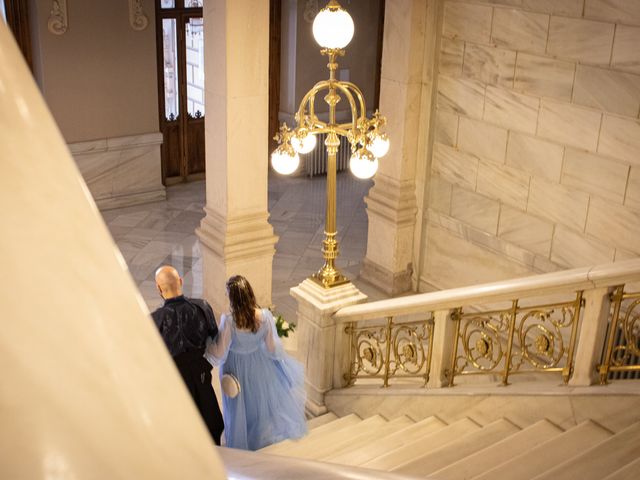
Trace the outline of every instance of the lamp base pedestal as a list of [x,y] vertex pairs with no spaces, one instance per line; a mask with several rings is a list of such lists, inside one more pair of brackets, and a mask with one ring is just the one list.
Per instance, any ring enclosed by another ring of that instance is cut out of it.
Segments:
[[289,291],[297,301],[298,349],[297,356],[303,362],[305,369],[308,403],[313,405],[316,412],[323,410],[325,393],[333,389],[345,386],[344,376],[348,368],[348,338],[344,332],[344,325],[335,323],[333,314],[343,307],[364,302],[368,298],[350,282],[330,288],[325,288],[311,279],[307,279]]

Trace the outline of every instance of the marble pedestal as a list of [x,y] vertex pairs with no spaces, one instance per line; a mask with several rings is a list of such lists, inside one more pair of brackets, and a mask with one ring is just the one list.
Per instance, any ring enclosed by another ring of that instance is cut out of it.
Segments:
[[341,308],[366,301],[367,296],[361,292],[351,283],[328,289],[322,287],[312,280],[307,279],[289,291],[298,303],[298,356],[305,366],[307,393],[307,411],[314,416],[321,415],[327,411],[324,400],[325,393],[332,389],[344,386],[344,379],[343,375],[348,367],[348,343],[346,335],[342,335],[333,317],[334,313]]

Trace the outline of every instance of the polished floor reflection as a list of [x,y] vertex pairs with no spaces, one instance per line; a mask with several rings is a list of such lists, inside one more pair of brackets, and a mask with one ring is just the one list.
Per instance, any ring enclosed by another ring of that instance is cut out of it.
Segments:
[[[199,242],[194,232],[204,215],[205,191],[204,181],[167,187],[167,201],[105,211],[103,216],[150,310],[157,308],[162,302],[155,287],[154,272],[160,264],[174,265],[184,277],[186,296],[202,296],[202,262]],[[321,242],[323,238],[326,196],[325,177],[298,177],[292,178],[273,175],[269,179],[268,200],[271,224],[279,237],[274,258],[272,299],[275,309],[289,319],[295,319],[295,302],[288,291],[322,266]],[[337,188],[338,202],[338,239],[340,243],[340,255],[337,265],[372,300],[385,298],[384,294],[357,278],[366,249],[367,221],[364,198],[373,182],[358,180],[347,172],[338,174]]]

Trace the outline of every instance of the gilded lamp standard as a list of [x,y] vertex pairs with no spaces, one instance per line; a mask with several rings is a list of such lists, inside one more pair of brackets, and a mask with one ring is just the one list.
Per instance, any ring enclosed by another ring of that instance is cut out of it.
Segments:
[[[339,136],[347,137],[351,147],[350,169],[357,178],[370,179],[377,171],[379,158],[385,155],[389,148],[389,140],[381,130],[387,120],[376,111],[371,119],[367,119],[364,95],[354,83],[336,80],[337,56],[344,56],[346,47],[353,37],[354,25],[351,16],[334,0],[330,0],[327,6],[318,13],[313,23],[313,34],[316,41],[322,48],[320,53],[328,57],[329,79],[317,83],[305,95],[295,116],[296,126],[292,131],[284,123],[275,138],[280,143],[271,156],[272,165],[276,171],[282,174],[290,174],[297,169],[300,160],[299,155],[311,152],[316,147],[316,134],[326,134],[325,141],[328,156],[326,214],[322,252],[325,262],[321,269],[310,278],[326,288],[349,283],[348,279],[338,271],[334,261],[339,254],[336,221],[336,157],[340,144]],[[347,123],[336,123],[336,106],[342,97],[347,100],[352,120]],[[315,108],[316,95],[325,93],[323,100],[329,105],[328,122],[321,121],[316,115]]]

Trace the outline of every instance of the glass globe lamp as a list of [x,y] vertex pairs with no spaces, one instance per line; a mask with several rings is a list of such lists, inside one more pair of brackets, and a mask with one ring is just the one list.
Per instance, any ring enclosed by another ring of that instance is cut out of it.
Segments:
[[319,12],[316,16],[313,23],[313,34],[316,41],[321,47],[329,49],[341,49],[346,47],[354,36],[354,24],[350,15],[335,0],[331,0],[328,5]]
[[291,144],[293,148],[297,153],[304,154],[311,152],[316,147],[317,141],[316,136],[312,134],[308,134],[301,139],[295,136],[291,137]]
[[365,148],[360,148],[351,156],[349,166],[351,171],[357,178],[364,179],[369,179],[375,174],[378,168],[379,161],[370,151]]
[[274,169],[277,172],[281,174],[286,175],[293,173],[298,168],[300,161],[299,155],[292,149],[286,149],[279,147],[271,154],[271,163]]
[[384,157],[389,151],[390,143],[387,134],[377,134],[374,135],[369,148],[372,153],[375,157],[380,158]]

